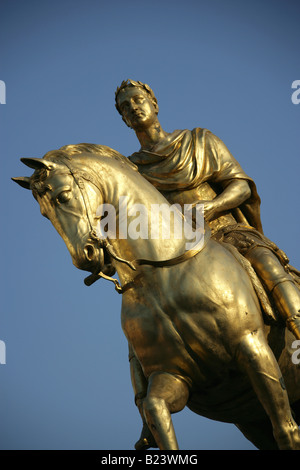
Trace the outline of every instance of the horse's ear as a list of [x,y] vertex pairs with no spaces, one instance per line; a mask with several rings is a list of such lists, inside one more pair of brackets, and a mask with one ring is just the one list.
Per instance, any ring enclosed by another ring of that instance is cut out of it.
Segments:
[[11,179],[22,187],[26,189],[30,189],[30,178],[28,177],[13,177]]
[[50,170],[54,168],[55,167],[55,163],[47,161],[41,158],[20,158],[21,162],[25,164],[27,166],[33,169],[46,169]]

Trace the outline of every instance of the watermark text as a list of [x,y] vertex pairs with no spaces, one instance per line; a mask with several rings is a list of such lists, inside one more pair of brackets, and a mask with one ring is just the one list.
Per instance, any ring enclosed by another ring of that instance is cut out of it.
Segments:
[[0,104],[6,104],[6,86],[4,81],[2,80],[0,80]]
[[300,103],[300,80],[294,80],[292,83],[291,88],[296,90],[292,93],[291,97],[292,103],[296,105]]
[[292,346],[291,344],[292,349],[296,349],[296,350],[292,355],[292,360],[293,364],[297,365],[300,364],[300,340],[295,340],[294,342],[293,340]]
[[163,240],[186,240],[186,250],[192,249],[202,241],[204,237],[204,227],[203,204],[184,204],[183,208],[178,204],[171,205],[167,203],[146,205],[142,204],[128,204],[128,196],[120,196],[118,207],[110,204],[103,204],[98,207],[96,214],[99,219],[97,226],[97,234],[100,239],[108,238],[113,239],[128,239],[135,240],[140,239]]
[[4,341],[0,340],[0,365],[2,364],[6,364],[6,346]]

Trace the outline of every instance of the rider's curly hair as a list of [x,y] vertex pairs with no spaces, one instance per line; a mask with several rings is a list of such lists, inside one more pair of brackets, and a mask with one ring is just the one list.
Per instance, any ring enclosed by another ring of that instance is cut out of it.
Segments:
[[136,81],[129,79],[122,81],[121,85],[117,89],[115,93],[115,105],[117,110],[120,114],[122,117],[122,113],[119,107],[118,102],[118,96],[121,91],[128,87],[137,87],[142,89],[149,97],[152,101],[154,105],[154,106],[158,108],[157,100],[152,89],[151,90],[150,86],[140,81]]

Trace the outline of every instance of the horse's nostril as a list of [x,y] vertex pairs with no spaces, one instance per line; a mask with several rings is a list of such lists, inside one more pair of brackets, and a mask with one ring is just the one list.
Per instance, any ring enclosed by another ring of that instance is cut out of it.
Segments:
[[88,261],[92,261],[94,256],[94,247],[92,245],[88,244],[89,245],[86,245],[84,249],[85,255]]

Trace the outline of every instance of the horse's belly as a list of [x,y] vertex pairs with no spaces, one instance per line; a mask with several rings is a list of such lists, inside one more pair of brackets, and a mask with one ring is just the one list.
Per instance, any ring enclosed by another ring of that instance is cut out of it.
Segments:
[[187,405],[192,411],[200,415],[214,420],[234,423],[251,421],[265,417],[265,413],[263,408],[253,390],[246,377],[241,374],[232,377],[229,371],[224,371],[224,380],[215,385],[217,386],[206,389],[199,389],[191,393],[189,401]]

